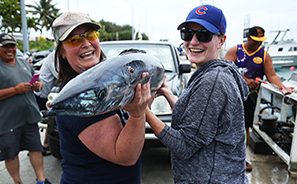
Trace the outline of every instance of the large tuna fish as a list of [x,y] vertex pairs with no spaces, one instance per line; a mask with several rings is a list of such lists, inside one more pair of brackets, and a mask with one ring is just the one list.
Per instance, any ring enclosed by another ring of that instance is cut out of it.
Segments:
[[[111,57],[77,76],[67,83],[60,92],[53,100],[50,105],[50,109],[47,115],[50,116],[61,116],[65,115],[74,116],[91,116],[121,108],[132,101],[134,97],[136,85],[140,83],[144,84],[151,78],[150,86],[152,95],[155,94],[162,84],[164,76],[164,68],[161,62],[155,57],[143,51],[133,49],[126,50],[117,56]],[[146,77],[142,78],[142,72],[147,72],[150,74]]]

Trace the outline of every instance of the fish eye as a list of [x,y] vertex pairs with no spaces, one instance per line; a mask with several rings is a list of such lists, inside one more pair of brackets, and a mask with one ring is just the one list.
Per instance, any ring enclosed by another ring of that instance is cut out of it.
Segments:
[[128,68],[128,72],[130,73],[134,73],[134,69],[130,66]]
[[98,92],[96,95],[98,99],[99,100],[103,100],[106,95],[106,89],[103,89],[99,91]]

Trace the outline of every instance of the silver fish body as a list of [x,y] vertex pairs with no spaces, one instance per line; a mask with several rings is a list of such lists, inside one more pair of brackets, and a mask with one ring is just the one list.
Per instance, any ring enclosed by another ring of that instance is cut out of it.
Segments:
[[[123,52],[117,56],[111,57],[95,66],[80,74],[68,82],[50,104],[50,109],[47,115],[50,116],[91,116],[121,108],[132,101],[134,97],[136,85],[140,83],[144,84],[150,79],[151,94],[154,95],[161,86],[162,85],[165,71],[161,62],[155,57],[142,51],[131,49]],[[150,74],[146,77],[142,78],[142,72],[147,72]]]

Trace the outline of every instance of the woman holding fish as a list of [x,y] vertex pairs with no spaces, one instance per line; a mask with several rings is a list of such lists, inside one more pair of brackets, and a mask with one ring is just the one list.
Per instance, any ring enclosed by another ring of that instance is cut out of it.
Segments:
[[[137,84],[134,100],[123,108],[131,114],[123,127],[122,122],[123,118],[114,111],[108,112],[93,116],[57,116],[56,120],[59,132],[61,152],[63,158],[62,163],[63,172],[61,180],[61,183],[102,183],[112,184],[113,183],[140,184],[141,161],[140,156],[143,147],[145,134],[145,110],[151,95],[149,90],[150,86],[150,81],[145,84]],[[59,61],[59,82],[62,82],[62,87],[69,81],[79,74],[99,63],[103,59],[100,51],[99,34],[100,25],[93,23],[86,14],[75,12],[65,12],[53,22],[54,37],[57,43],[55,62]],[[142,77],[148,76],[148,73],[143,73]]]
[[188,15],[185,22],[181,23],[178,27],[181,35],[189,61],[195,64],[197,69],[190,79],[186,88],[178,99],[174,96],[165,80],[161,88],[158,93],[165,96],[167,100],[173,109],[172,116],[172,123],[170,127],[162,122],[147,108],[146,112],[147,120],[150,125],[161,142],[171,150],[171,157],[174,181],[176,184],[187,183],[203,184],[207,183],[236,184],[242,183],[247,184],[248,182],[245,172],[245,158],[246,154],[245,141],[243,101],[248,97],[248,88],[233,62],[225,60],[219,59],[219,50],[225,42],[226,22],[225,17],[221,9],[210,5],[202,5],[193,9]]

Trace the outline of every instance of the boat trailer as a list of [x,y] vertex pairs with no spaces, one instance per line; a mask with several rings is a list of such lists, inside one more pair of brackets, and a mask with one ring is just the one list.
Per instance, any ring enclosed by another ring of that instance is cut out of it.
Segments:
[[[262,138],[273,151],[275,153],[288,165],[288,171],[291,177],[297,177],[297,126],[294,126],[297,121],[297,115],[296,110],[291,109],[296,109],[297,103],[297,91],[291,94],[287,95],[283,95],[280,90],[275,88],[274,85],[261,83],[261,86],[258,95],[254,116],[253,130]],[[292,81],[288,80],[283,82],[284,85],[289,86],[295,87],[297,90],[297,81]],[[263,101],[264,95],[266,99],[268,96],[269,105],[263,105]],[[294,121],[288,119],[288,114],[291,112],[293,115]],[[268,110],[266,109],[270,109],[272,113],[263,114],[263,111]],[[279,117],[274,115],[274,111],[279,111]],[[286,140],[281,143],[280,139]]]

